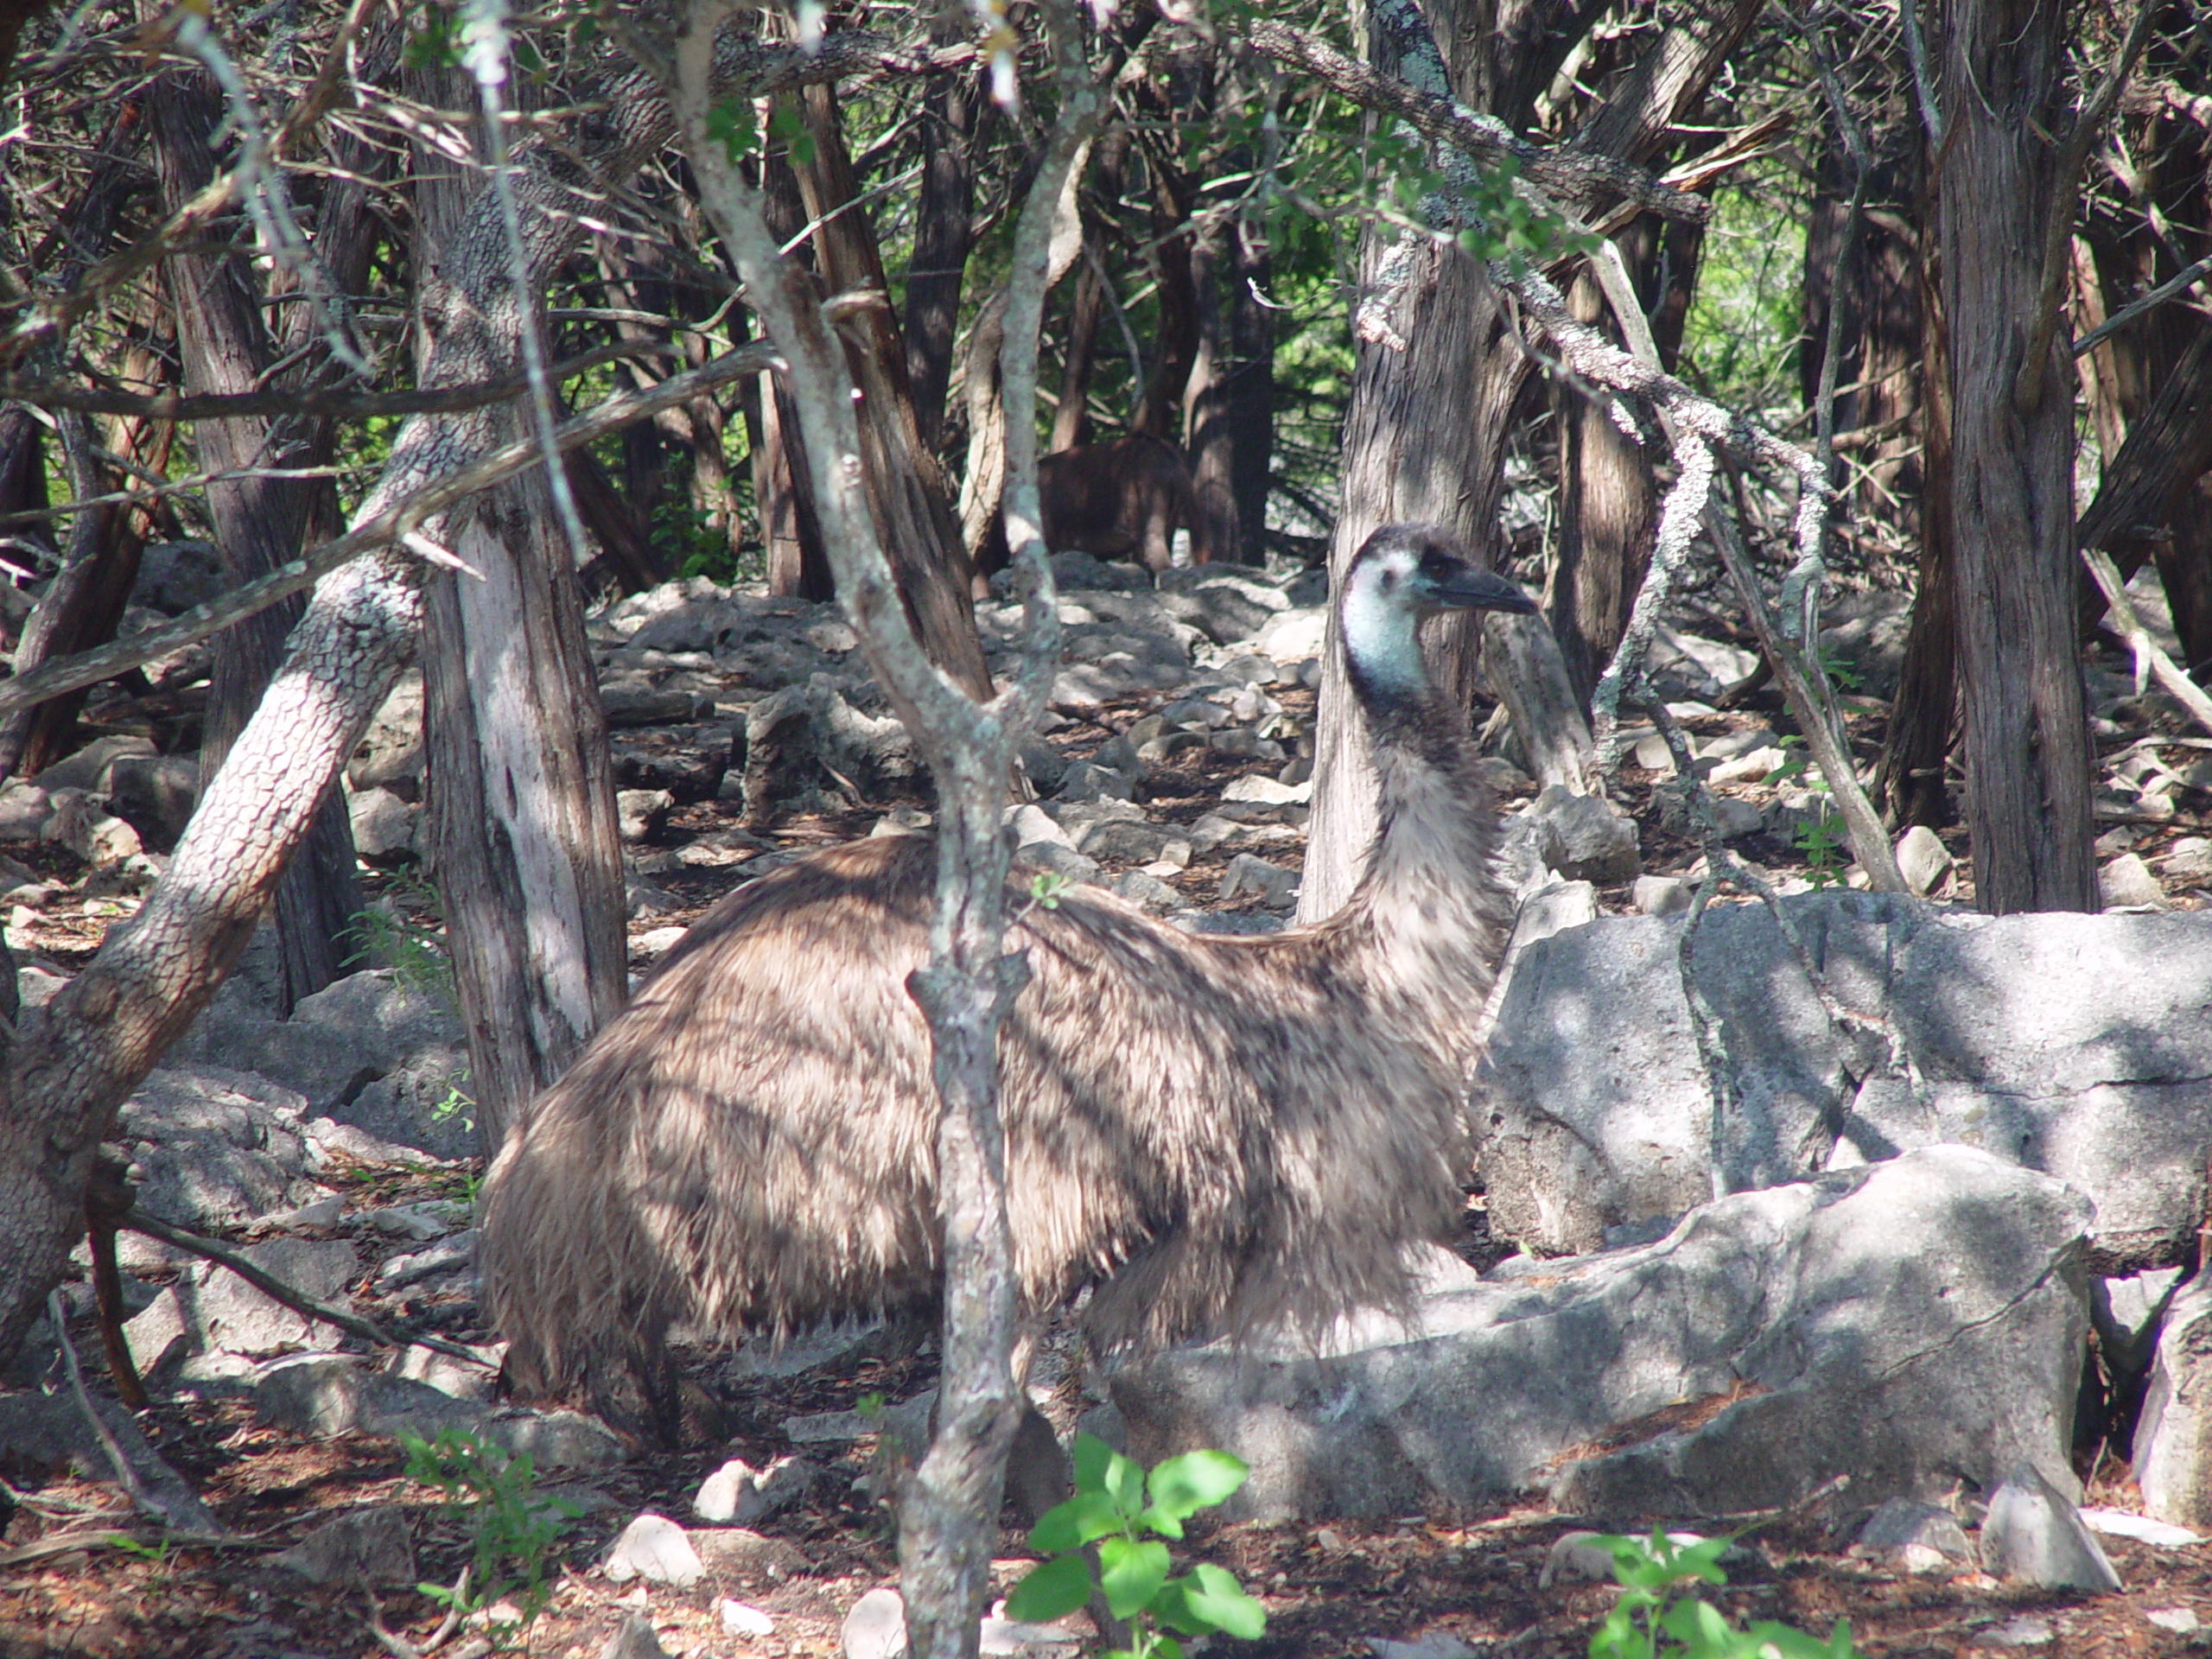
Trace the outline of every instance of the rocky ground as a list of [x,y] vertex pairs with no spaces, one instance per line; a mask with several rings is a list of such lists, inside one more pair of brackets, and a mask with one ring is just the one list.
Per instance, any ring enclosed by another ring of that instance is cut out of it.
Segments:
[[[394,697],[348,769],[355,832],[369,872],[365,969],[276,1020],[257,955],[123,1113],[116,1150],[134,1166],[145,1212],[244,1249],[262,1269],[406,1341],[382,1348],[270,1300],[226,1269],[142,1235],[123,1235],[130,1346],[157,1401],[135,1417],[107,1404],[112,1454],[92,1432],[55,1332],[41,1332],[0,1395],[0,1652],[267,1656],[382,1653],[375,1622],[421,1647],[442,1611],[415,1585],[454,1582],[482,1526],[409,1473],[393,1433],[453,1428],[532,1455],[537,1487],[575,1510],[547,1555],[550,1601],[521,1643],[543,1654],[649,1653],[638,1618],[667,1654],[875,1654],[847,1616],[895,1570],[885,1502],[932,1365],[911,1333],[851,1332],[781,1355],[700,1356],[693,1373],[724,1419],[716,1444],[681,1456],[644,1452],[577,1413],[520,1413],[491,1397],[495,1344],[474,1305],[467,1067],[436,948],[435,892],[422,876],[420,682]],[[1192,570],[1166,577],[1065,560],[1068,662],[1027,765],[1039,799],[1013,815],[1028,864],[1103,884],[1188,926],[1253,931],[1281,926],[1296,900],[1324,594],[1312,574]],[[834,611],[691,582],[620,601],[592,620],[616,755],[638,973],[722,893],[812,846],[927,825],[928,791]],[[1722,1605],[1818,1630],[1845,1616],[1867,1652],[1923,1656],[2012,1647],[2072,1655],[2183,1653],[2212,1645],[2212,1544],[2099,1534],[2122,1588],[2101,1595],[2005,1579],[1987,1536],[1937,1528],[1853,1554],[1867,1516],[1825,1501],[1700,1527],[1744,1530]],[[1268,1653],[1423,1659],[1581,1654],[1612,1592],[1552,1558],[1578,1519],[1521,1501],[1417,1505],[1384,1522],[1224,1525],[1195,1546],[1264,1596]],[[0,881],[28,1018],[134,906],[189,808],[205,654],[187,653],[92,706],[85,752],[0,793]],[[1853,871],[1802,828],[1821,814],[1792,759],[1779,697],[1740,685],[1754,662],[1725,620],[1688,610],[1662,637],[1663,689],[1699,745],[1733,847],[1789,891],[1853,883]],[[2107,900],[2139,912],[2198,909],[2212,880],[2212,741],[2114,658],[2093,664]],[[1654,750],[1640,746],[1598,822],[1539,793],[1507,752],[1493,760],[1523,890],[1586,879],[1599,913],[1674,911],[1700,870]],[[1832,607],[1829,646],[1856,681],[1848,721],[1862,760],[1877,749],[1904,631],[1899,602],[1875,593]],[[2142,1508],[2125,1461],[2094,1434],[2077,1448],[2092,1525]],[[1916,887],[1942,900],[1972,898],[1962,833],[1949,830],[1909,849]],[[109,1399],[87,1284],[65,1292],[89,1398]],[[1096,1382],[1064,1370],[1047,1404],[1063,1427],[1106,1399]],[[149,604],[191,602],[188,549],[154,563]],[[180,1537],[166,1546],[116,1478],[117,1456]],[[1478,1192],[1463,1254],[1481,1269],[1499,1264]],[[730,1459],[782,1475],[698,1501]],[[1004,656],[1016,609],[992,604],[978,618],[995,655]],[[648,1514],[689,1530],[644,1550]],[[490,1639],[464,1627],[440,1651]]]

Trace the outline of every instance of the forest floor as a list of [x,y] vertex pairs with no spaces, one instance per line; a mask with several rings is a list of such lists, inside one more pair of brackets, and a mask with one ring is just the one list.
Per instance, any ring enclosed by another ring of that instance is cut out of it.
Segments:
[[[141,1415],[149,1439],[236,1536],[222,1544],[120,1545],[99,1541],[130,1526],[130,1504],[116,1490],[49,1470],[6,1466],[0,1547],[0,1659],[68,1654],[137,1659],[336,1659],[408,1650],[378,1638],[372,1620],[419,1645],[441,1622],[442,1606],[419,1590],[388,1590],[378,1609],[358,1586],[311,1586],[268,1558],[338,1511],[395,1505],[410,1515],[421,1580],[451,1585],[468,1559],[475,1523],[408,1475],[391,1442],[352,1435],[319,1443],[261,1425],[239,1402],[175,1400]],[[644,1615],[669,1656],[833,1656],[852,1603],[897,1573],[890,1510],[869,1496],[884,1456],[870,1437],[851,1445],[809,1499],[758,1524],[789,1548],[766,1553],[762,1576],[726,1572],[683,1592],[611,1585],[594,1566],[603,1543],[642,1510],[684,1521],[702,1477],[731,1456],[760,1467],[794,1449],[781,1426],[794,1414],[894,1404],[932,1385],[931,1357],[878,1354],[781,1380],[708,1371],[728,1432],[709,1448],[677,1454],[640,1451],[584,1481],[542,1485],[583,1511],[550,1555],[550,1598],[533,1626],[503,1641],[508,1650],[595,1659],[627,1615]],[[1246,1651],[1285,1659],[1452,1659],[1581,1656],[1614,1591],[1589,1582],[1539,1583],[1549,1549],[1577,1518],[1527,1509],[1293,1527],[1224,1526],[1198,1537],[1190,1553],[1228,1567],[1265,1602],[1270,1626]],[[1821,1633],[1840,1617],[1866,1654],[1934,1656],[2016,1649],[2091,1659],[2212,1651],[2212,1543],[2172,1549],[2105,1539],[2126,1588],[2101,1598],[2023,1590],[1981,1575],[1907,1576],[1848,1555],[1849,1535],[1807,1514],[1749,1519],[1729,1586],[1709,1593],[1732,1617],[1780,1619]],[[1250,763],[1198,748],[1149,773],[1151,813],[1170,822],[1193,822]],[[127,904],[88,889],[81,905],[52,905],[36,919],[35,948],[64,966],[80,965]],[[1654,777],[1629,764],[1616,797],[1639,819],[1647,873],[1687,873],[1697,849],[1661,825]],[[2184,791],[2166,822],[2113,823],[2105,852],[2133,849],[2154,866],[2174,837],[2204,832],[2212,794]],[[694,920],[735,880],[729,868],[687,864],[658,877],[682,908],[639,920],[632,938]],[[477,1172],[460,1166],[359,1179],[348,1207],[468,1192]],[[755,828],[767,842],[792,851],[867,834],[895,802],[872,802],[867,810]],[[2093,1503],[2137,1509],[2123,1460],[2090,1446],[2082,1452]],[[732,830],[735,808],[711,800],[677,810],[661,842],[671,847]],[[1802,850],[1756,836],[1738,847],[1779,881],[1819,880]],[[1052,740],[1078,759],[1139,711],[1109,709]],[[1195,903],[1214,908],[1225,851],[1167,878]],[[1942,832],[1958,865],[1937,898],[1971,900],[1971,868],[1961,826]],[[414,1311],[452,1337],[482,1338],[466,1305]],[[729,1635],[721,1622],[728,1600],[766,1612],[772,1636]],[[1781,720],[1757,700],[1693,723],[1711,729]],[[1878,747],[1881,715],[1872,708],[1852,716],[1852,738],[1863,760]],[[1476,1197],[1465,1252],[1480,1266],[1503,1254],[1488,1242]],[[1022,1539],[1013,1529],[1001,1536],[1001,1588],[1021,1572]],[[2202,908],[2203,893],[2169,881],[2169,906]],[[1626,886],[1600,893],[1604,910],[1629,908]],[[466,1627],[438,1650],[483,1649]],[[67,878],[67,854],[44,849],[51,874]],[[1310,692],[1281,693],[1295,714],[1310,711]],[[2101,737],[2100,749],[2117,753],[2141,734]],[[1378,1642],[1421,1643],[1410,1654],[1376,1649]],[[2171,717],[2150,709],[2143,730]],[[78,1346],[98,1354],[89,1327]]]

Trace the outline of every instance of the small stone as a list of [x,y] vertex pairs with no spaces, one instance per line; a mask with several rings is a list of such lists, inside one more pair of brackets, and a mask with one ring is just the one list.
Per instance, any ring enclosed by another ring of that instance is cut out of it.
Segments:
[[722,1577],[775,1582],[807,1571],[810,1564],[806,1556],[786,1540],[769,1537],[743,1527],[697,1529],[686,1535],[691,1547],[706,1570]]
[[2049,1619],[2024,1614],[1984,1631],[1977,1639],[1977,1643],[2007,1648],[2023,1648],[2045,1645],[2054,1641],[2055,1630]]
[[2069,1588],[2104,1593],[2120,1588],[2119,1575],[2071,1503],[2032,1466],[2023,1465],[1993,1492],[1980,1533],[1985,1568],[1994,1575],[2047,1588]]
[[1638,912],[1654,917],[1668,915],[1687,911],[1693,902],[1694,888],[1692,884],[1678,877],[1646,874],[1637,877],[1631,891],[1631,904]]
[[1251,854],[1238,854],[1229,861],[1221,880],[1218,898],[1224,902],[1251,893],[1256,895],[1263,907],[1286,910],[1296,903],[1300,882],[1299,874],[1278,866]]
[[2166,908],[2161,885],[2139,855],[2128,852],[2106,864],[2099,873],[2101,899],[2107,910],[2121,909]]
[[902,1599],[897,1590],[883,1586],[868,1592],[859,1599],[845,1617],[840,1635],[843,1659],[896,1659],[907,1649]]
[[1729,841],[1758,833],[1764,828],[1764,817],[1759,808],[1750,802],[1726,796],[1715,798],[1713,804],[1713,818],[1721,840]]
[[623,790],[616,792],[619,836],[625,842],[644,841],[661,830],[675,804],[673,795],[666,790]]
[[317,1585],[364,1582],[374,1585],[415,1583],[417,1573],[405,1516],[397,1508],[379,1506],[341,1516],[315,1529],[301,1542],[271,1558],[274,1565],[288,1568]]
[[1882,1560],[1910,1573],[1930,1573],[1948,1570],[1972,1571],[1974,1558],[1972,1545],[1955,1516],[1936,1505],[1900,1497],[1888,1499],[1878,1508],[1861,1529],[1851,1549],[1853,1554]]
[[453,1230],[458,1220],[452,1208],[443,1204],[419,1204],[386,1207],[370,1212],[368,1220],[376,1230],[392,1236],[423,1242],[437,1238]]
[[1179,730],[1160,733],[1145,741],[1135,751],[1138,760],[1147,765],[1166,765],[1171,763],[1177,755],[1189,750],[1206,747],[1207,739],[1200,734]]
[[2164,860],[2165,873],[2172,880],[2191,882],[2202,882],[2212,879],[2212,840],[2193,836],[2178,838],[2169,849]]
[[1033,803],[1025,803],[1014,810],[1008,819],[1018,849],[1046,842],[1072,848],[1073,842],[1060,825]]
[[633,1613],[626,1618],[600,1650],[596,1659],[669,1659],[665,1650],[661,1647],[650,1620]]
[[1473,1659],[1481,1651],[1454,1633],[1445,1630],[1432,1630],[1410,1642],[1370,1637],[1363,1639],[1374,1659]]
[[1085,761],[1069,766],[1056,798],[1067,802],[1089,802],[1104,799],[1128,801],[1133,798],[1135,785],[1127,774]]
[[683,926],[671,925],[650,930],[632,941],[632,949],[634,954],[648,961],[656,960],[675,948],[682,940],[689,930]]
[[1708,775],[1707,782],[1714,785],[1745,782],[1764,782],[1786,764],[1788,757],[1780,747],[1769,747],[1752,749],[1720,761]]
[[1311,779],[1296,785],[1286,785],[1259,773],[1249,773],[1234,780],[1224,789],[1221,798],[1224,801],[1249,803],[1263,805],[1306,804],[1311,803],[1313,789]]
[[2186,1634],[2200,1629],[2200,1620],[2193,1610],[2184,1605],[2171,1608],[2146,1610],[2145,1615],[2146,1621],[2157,1627],[2171,1632]]
[[1185,900],[1179,892],[1156,875],[1143,870],[1130,870],[1113,880],[1110,889],[1116,895],[1150,912],[1162,914],[1184,907]]
[[773,1618],[765,1611],[738,1601],[725,1599],[718,1604],[718,1611],[721,1626],[727,1634],[755,1638],[764,1638],[773,1635],[775,1628]]
[[331,1194],[310,1203],[267,1217],[262,1224],[275,1230],[291,1231],[331,1229],[337,1226],[343,1217],[345,1200],[341,1194]]
[[1166,827],[1136,819],[1106,819],[1091,825],[1077,842],[1084,856],[1092,859],[1149,862],[1161,856],[1169,841],[1174,838]]
[[708,1477],[693,1502],[693,1511],[701,1520],[747,1525],[790,1506],[804,1497],[821,1476],[819,1466],[805,1459],[787,1456],[775,1459],[765,1471],[755,1471],[741,1459],[732,1459]]
[[1613,1577],[1614,1557],[1610,1550],[1595,1541],[1602,1535],[1589,1530],[1574,1530],[1563,1535],[1551,1545],[1539,1578],[1539,1588],[1547,1588],[1558,1580],[1605,1581]]
[[386,788],[377,787],[353,795],[348,803],[348,814],[355,851],[363,858],[377,864],[414,855],[420,810]]
[[[1706,740],[1694,741],[1694,754],[1699,759],[1724,763],[1756,751],[1777,748],[1780,741],[1774,731],[1767,727],[1752,727],[1732,730]],[[1669,705],[1669,712],[1681,717],[1676,711],[1690,705]]]
[[1666,776],[1672,776],[1675,769],[1672,753],[1664,738],[1656,732],[1638,740],[1633,749],[1633,757],[1637,764],[1646,770]]
[[635,1578],[684,1590],[699,1581],[705,1570],[700,1556],[682,1527],[656,1513],[645,1512],[638,1516],[610,1546],[602,1567],[609,1580],[621,1584]]
[[1935,831],[1926,826],[1916,824],[1906,830],[1897,840],[1896,852],[1898,866],[1910,892],[1924,897],[1935,889],[1954,866],[1955,860]]
[[2188,1529],[2145,1516],[2110,1510],[2085,1508],[2080,1511],[2082,1520],[2094,1532],[2127,1538],[2158,1548],[2176,1548],[2192,1547],[2205,1542],[2204,1536]]
[[374,1278],[377,1289],[388,1292],[444,1272],[465,1270],[474,1265],[476,1231],[471,1228],[435,1242],[423,1250],[399,1255],[387,1259],[379,1267]]
[[1567,880],[1609,882],[1631,880],[1637,873],[1640,862],[1637,826],[1610,804],[1596,797],[1575,793],[1560,785],[1547,785],[1526,812],[1544,826],[1544,861]]

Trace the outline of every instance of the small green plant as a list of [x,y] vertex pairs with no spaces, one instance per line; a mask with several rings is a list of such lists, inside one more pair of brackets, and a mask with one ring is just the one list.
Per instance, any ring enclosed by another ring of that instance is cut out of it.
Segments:
[[432,1442],[406,1433],[400,1436],[408,1478],[442,1492],[448,1514],[474,1527],[470,1568],[456,1588],[424,1584],[417,1588],[432,1599],[470,1611],[512,1597],[526,1627],[542,1611],[550,1593],[546,1568],[559,1535],[582,1511],[573,1503],[537,1493],[535,1467],[528,1453],[508,1454],[474,1434],[448,1427]]
[[[1188,1516],[1229,1497],[1246,1479],[1247,1466],[1228,1453],[1206,1449],[1166,1459],[1145,1477],[1135,1464],[1090,1434],[1081,1434],[1072,1445],[1075,1497],[1044,1513],[1029,1535],[1030,1546],[1046,1559],[1018,1583],[1006,1602],[1009,1619],[1049,1623],[1086,1604],[1095,1590],[1103,1594],[1109,1614],[1130,1624],[1131,1646],[1108,1651],[1104,1659],[1182,1659],[1181,1637],[1218,1632],[1249,1640],[1265,1630],[1265,1612],[1227,1570],[1202,1563],[1181,1578],[1169,1579],[1170,1556],[1165,1540],[1181,1540]],[[1084,1547],[1096,1545],[1098,1572],[1095,1580]]]
[[1843,884],[1845,861],[1838,853],[1847,846],[1840,818],[1828,812],[1825,798],[1819,802],[1822,816],[1799,824],[1792,839],[1796,847],[1807,859],[1806,876],[1817,891]]
[[1825,1640],[1774,1621],[1760,1621],[1741,1629],[1693,1592],[1668,1599],[1676,1586],[1698,1582],[1720,1586],[1727,1582],[1718,1559],[1734,1540],[1732,1536],[1679,1544],[1655,1528],[1648,1540],[1613,1535],[1590,1541],[1611,1554],[1621,1595],[1590,1640],[1589,1659],[1864,1659],[1851,1641],[1847,1622],[1839,1619]]
[[478,1102],[465,1088],[471,1079],[470,1069],[464,1065],[448,1076],[445,1094],[429,1107],[429,1116],[434,1122],[441,1123],[458,1120],[466,1130],[473,1132],[475,1128],[474,1113]]
[[396,901],[403,895],[411,897],[436,916],[437,896],[434,887],[418,876],[394,879],[385,903],[356,912],[346,931],[353,948],[341,964],[347,968],[376,964],[389,969],[402,988],[437,999],[450,1008],[457,1006],[453,969],[442,941],[442,924],[425,925],[411,921]]
[[1030,900],[1034,906],[1048,910],[1057,910],[1062,895],[1075,885],[1072,880],[1062,873],[1048,870],[1036,873],[1032,878],[1029,886]]

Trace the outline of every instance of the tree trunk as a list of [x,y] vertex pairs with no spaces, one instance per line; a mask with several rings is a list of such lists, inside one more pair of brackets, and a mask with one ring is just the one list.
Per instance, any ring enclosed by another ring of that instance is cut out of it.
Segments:
[[[756,499],[767,551],[768,584],[771,594],[823,603],[835,597],[834,579],[817,518],[805,453],[790,396],[776,374],[759,376],[760,438],[753,465]],[[810,269],[810,244],[798,241],[808,218],[798,181],[780,153],[770,153],[761,162],[761,189],[765,221],[781,245],[794,247],[794,257]]]
[[[341,976],[356,946],[348,935],[362,907],[347,813],[334,784],[318,805],[304,855],[289,864],[278,886],[276,918],[283,976],[278,1007],[282,1014]],[[247,261],[235,255],[186,251],[168,265],[169,291],[187,391],[237,394],[257,389],[279,354],[262,320],[259,297]],[[205,490],[226,582],[235,587],[267,574],[299,555],[315,486],[311,480],[250,476],[210,483]],[[286,638],[305,607],[296,598],[218,634],[200,759],[203,780],[217,774],[283,657]],[[174,213],[213,179],[215,168],[209,143],[223,116],[213,91],[196,71],[172,70],[157,81],[151,94],[151,124],[167,209]],[[328,423],[310,418],[248,416],[198,423],[194,430],[201,469],[216,472],[326,462],[332,450]]]
[[2038,0],[1955,0],[1947,10],[1943,82],[1948,153],[1940,162],[1938,219],[1951,372],[1953,522],[1969,804],[1978,906],[1989,913],[2098,907],[2090,808],[2090,759],[2074,622],[2073,430],[2069,369],[2063,338],[2055,339],[2041,363],[2022,365],[2040,283],[2040,242],[2020,229],[2073,207],[2058,200],[2054,140],[2064,122],[2065,40],[2057,10]]
[[[507,1127],[537,1092],[556,1078],[596,1030],[626,999],[626,902],[609,753],[575,569],[541,469],[496,488],[448,522],[449,547],[484,580],[441,574],[425,585],[423,656],[429,817],[432,854],[469,1057],[477,1132],[486,1158],[496,1156]],[[505,288],[508,257],[502,232],[473,209],[473,178],[429,177],[417,185],[417,218],[444,263],[460,256]],[[475,339],[478,372],[488,378],[520,370],[524,315],[511,296],[484,317]],[[527,408],[508,405],[485,412],[486,439],[503,443],[527,431]],[[474,89],[452,71],[440,71],[431,90],[448,106],[467,107]],[[435,327],[432,294],[421,314],[426,336]]]
[[[929,655],[979,701],[991,696],[991,683],[975,626],[971,593],[972,570],[937,455],[922,442],[906,373],[906,353],[886,306],[875,302],[852,312],[841,325],[860,398],[861,428],[869,499],[905,603]],[[845,142],[835,92],[829,85],[812,85],[798,94],[814,153],[794,170],[809,213],[818,223],[812,237],[821,277],[830,294],[887,292],[888,284],[869,220],[861,210],[842,211],[861,194]]]
[[1081,445],[1090,439],[1090,422],[1087,404],[1096,353],[1096,338],[1104,311],[1105,287],[1092,262],[1085,258],[1078,271],[1068,316],[1061,381],[1047,450],[1055,453]]
[[1233,384],[1241,365],[1233,361],[1222,289],[1234,281],[1230,245],[1236,228],[1232,222],[1217,221],[1196,241],[1192,251],[1191,269],[1197,301],[1198,345],[1185,390],[1185,448],[1191,465],[1198,522],[1191,528],[1194,557],[1235,563],[1245,544],[1234,485],[1237,429],[1232,422]]
[[[1271,253],[1263,223],[1255,215],[1236,220],[1231,236],[1227,299],[1229,373],[1224,417],[1230,453],[1229,480],[1242,540],[1233,556],[1244,564],[1265,563],[1274,404],[1274,315],[1262,298],[1272,284]],[[1223,549],[1215,556],[1230,557],[1232,552]]]
[[969,248],[975,176],[974,147],[988,106],[977,73],[970,69],[935,74],[924,98],[921,117],[924,162],[906,298],[904,346],[916,426],[922,446],[934,454],[943,443],[944,412],[957,338],[959,302]]

